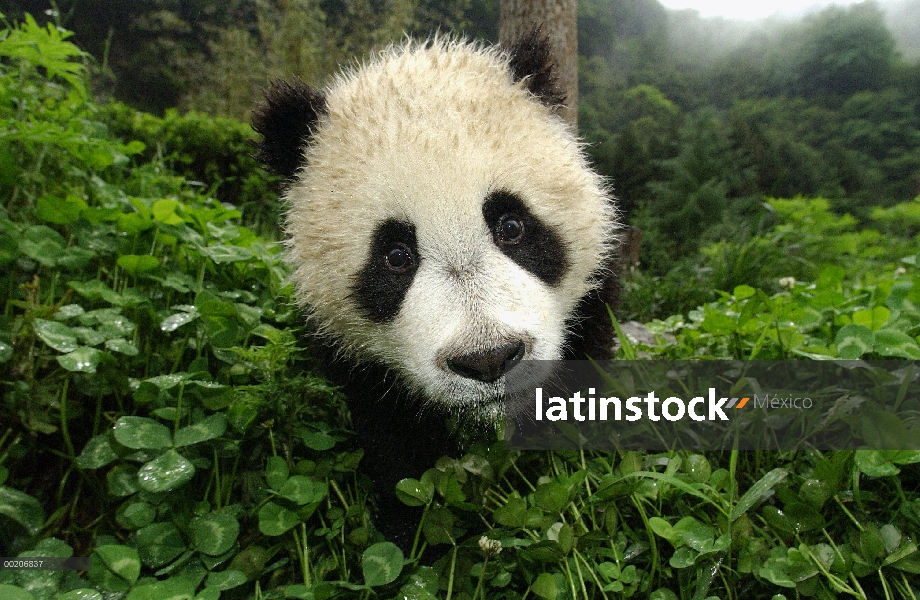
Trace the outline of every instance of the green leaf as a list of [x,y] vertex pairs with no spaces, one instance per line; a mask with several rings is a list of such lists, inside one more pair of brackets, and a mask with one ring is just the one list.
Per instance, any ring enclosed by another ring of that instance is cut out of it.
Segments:
[[168,491],[180,487],[192,479],[195,472],[195,467],[190,461],[171,448],[166,453],[144,465],[138,472],[138,480],[142,488],[151,492],[159,492]]
[[165,565],[187,550],[181,534],[176,526],[170,522],[152,523],[136,531],[133,537],[134,546],[138,549],[138,555],[143,564],[149,567],[155,568]]
[[692,566],[695,562],[698,553],[687,547],[679,547],[674,553],[668,562],[672,567],[680,569]]
[[91,280],[86,282],[76,281],[67,282],[69,286],[82,296],[92,301],[101,299],[111,304],[118,306],[126,305],[125,297],[113,290],[100,280]]
[[117,459],[117,455],[111,446],[108,434],[101,434],[95,436],[89,440],[83,450],[77,458],[77,466],[83,469],[95,469],[106,465]]
[[899,415],[880,410],[875,410],[861,416],[860,421],[862,426],[861,430],[865,446],[871,450],[897,450],[908,449],[917,447],[918,441],[917,435],[908,430]]
[[855,464],[860,471],[865,474],[874,477],[892,476],[900,473],[900,469],[893,464],[888,458],[887,453],[881,450],[857,450],[854,454],[854,460]]
[[165,332],[171,332],[188,323],[198,318],[200,315],[193,306],[189,312],[181,312],[171,315],[163,320],[160,326],[161,330]]
[[96,548],[93,556],[92,567],[88,574],[90,579],[105,590],[112,592],[125,592],[136,582],[140,574],[141,565],[137,551],[130,547],[119,545],[106,545]]
[[238,537],[240,530],[239,522],[232,515],[225,512],[218,512],[199,516],[192,519],[190,526],[194,545],[199,551],[211,556],[219,556],[232,548]]
[[36,600],[36,597],[32,593],[17,586],[6,584],[0,584],[0,596],[5,600]]
[[132,334],[136,328],[135,324],[126,317],[119,313],[120,309],[102,309],[89,312],[80,317],[81,321],[94,322],[97,327],[99,332],[107,339],[112,339],[126,337]]
[[83,307],[77,304],[67,304],[69,305],[60,306],[54,314],[54,319],[61,321],[68,320],[72,318],[80,316],[86,312]]
[[258,514],[259,522],[259,530],[264,534],[270,536],[278,536],[283,534],[301,522],[300,517],[295,513],[273,502],[269,502],[260,509]]
[[874,342],[874,333],[868,328],[862,325],[850,324],[842,327],[838,332],[835,338],[839,358],[852,360],[860,358],[864,354],[873,350]]
[[[81,588],[79,589],[72,590],[57,597],[57,600],[105,600],[104,596],[100,593],[98,591],[86,588]],[[0,596],[6,598],[7,596],[2,595],[2,590],[0,590]]]
[[74,246],[65,249],[62,254],[57,260],[57,265],[71,271],[79,271],[87,267],[96,255],[92,250]]
[[80,338],[84,345],[89,346],[96,346],[106,341],[106,336],[96,330],[85,327],[76,327],[72,329]]
[[530,586],[531,591],[538,596],[547,600],[555,600],[559,592],[555,579],[550,573],[541,573]]
[[[438,593],[439,587],[439,580],[437,572],[433,568],[423,566],[415,569],[409,573],[406,583],[401,588],[397,597],[403,600],[435,600],[439,597]],[[496,579],[492,581],[493,587],[497,586]]]
[[248,430],[255,422],[259,415],[258,410],[254,407],[252,403],[245,400],[237,400],[232,402],[227,411],[228,423],[238,432],[242,433]]
[[307,431],[302,434],[301,437],[307,447],[317,451],[325,451],[330,449],[335,445],[336,441],[333,437],[323,432],[317,431]]
[[62,323],[57,321],[49,321],[42,319],[34,319],[32,323],[33,330],[39,339],[52,348],[61,352],[66,353],[72,352],[78,348],[77,336],[73,329]]
[[116,518],[119,523],[127,529],[134,530],[142,528],[152,524],[156,516],[156,511],[153,506],[145,502],[136,501],[125,504],[121,507],[117,513]]
[[704,484],[710,481],[712,473],[711,466],[706,457],[700,454],[693,454],[688,457],[684,467],[693,482]]
[[182,577],[172,577],[165,580],[139,584],[130,591],[125,600],[193,600],[195,593],[195,585],[187,579]]
[[135,235],[154,227],[154,221],[147,216],[132,212],[119,215],[117,219],[117,226],[119,230],[129,235]]
[[151,214],[156,220],[168,225],[177,225],[185,223],[184,219],[176,214],[177,209],[181,208],[181,204],[176,200],[172,199],[161,199],[154,203],[151,209]]
[[44,524],[44,512],[41,504],[34,498],[20,491],[8,487],[0,486],[0,514],[7,516],[24,527],[30,535],[36,535]]
[[395,580],[401,572],[404,564],[404,557],[402,551],[394,544],[390,542],[379,542],[366,549],[362,555],[361,566],[366,585],[373,587],[385,585]]
[[120,464],[114,467],[106,474],[106,478],[108,486],[109,495],[120,497],[126,497],[135,493],[140,489],[137,477],[137,468],[132,465]]
[[9,361],[13,355],[13,348],[8,344],[4,342],[0,341],[0,363],[4,363]]
[[408,478],[400,481],[396,484],[395,492],[400,501],[409,506],[423,506],[431,502],[434,492],[434,486],[428,481],[423,482],[412,478]]
[[190,445],[217,438],[225,434],[227,423],[224,413],[218,413],[205,418],[194,424],[180,429],[175,433],[175,447],[181,447]]
[[208,290],[204,290],[197,294],[194,301],[194,305],[200,314],[204,316],[237,317],[237,308],[232,302],[224,301],[216,295]]
[[51,228],[44,226],[32,226],[27,229],[19,243],[19,250],[44,266],[49,267],[56,266],[59,258],[64,251],[65,243],[61,235]]
[[326,484],[301,475],[294,475],[287,479],[277,494],[299,505],[305,505],[323,500],[329,491]]
[[56,357],[57,362],[65,369],[72,372],[78,372],[95,373],[105,354],[97,349],[88,347],[80,347],[70,353]]
[[676,547],[680,545],[682,536],[675,532],[673,527],[669,522],[658,516],[649,518],[649,525],[653,532],[657,535],[672,543]]
[[228,348],[234,346],[242,337],[242,331],[237,320],[234,318],[211,316],[203,318],[205,331],[212,345],[217,348]]
[[[887,453],[889,460],[896,464],[913,464],[920,463],[920,450],[889,450]],[[917,441],[914,437],[915,446]]]
[[139,353],[139,349],[134,344],[123,338],[107,339],[105,345],[106,349],[123,354],[127,356],[137,356]]
[[205,591],[210,588],[220,590],[225,590],[234,588],[244,584],[248,581],[246,574],[241,571],[232,569],[218,572],[210,572],[206,580],[206,586]]
[[756,289],[750,286],[746,285],[739,285],[734,288],[733,293],[734,297],[738,300],[743,300],[755,296],[757,291]]
[[219,264],[244,261],[251,259],[254,255],[250,249],[238,246],[230,245],[217,245],[204,248],[201,251],[215,262]]
[[148,255],[122,255],[117,260],[118,266],[132,275],[136,275],[156,269],[160,265],[159,261],[156,257]]
[[126,416],[118,419],[113,428],[115,438],[120,444],[133,449],[160,449],[172,446],[172,436],[169,429],[155,420],[143,417]]
[[527,503],[525,499],[518,497],[511,497],[506,504],[495,509],[493,515],[496,522],[507,527],[518,528],[522,528],[526,525],[527,511]]
[[88,207],[87,203],[82,199],[73,195],[69,195],[64,199],[53,196],[47,195],[39,198],[36,202],[36,216],[40,219],[44,221],[56,224],[68,224],[77,221],[80,217],[81,211]]
[[266,481],[271,489],[280,490],[289,477],[289,468],[287,462],[281,456],[273,456],[268,458],[265,474]]
[[920,360],[920,346],[915,339],[903,332],[891,329],[882,329],[875,332],[873,350],[880,355],[887,357],[895,357],[916,360]]
[[521,553],[527,560],[543,562],[549,564],[555,564],[565,558],[565,553],[558,542],[551,540],[542,540],[523,549]]
[[775,468],[766,474],[759,480],[741,497],[733,508],[731,515],[731,520],[734,521],[763,499],[773,488],[789,474],[787,470],[780,468]]
[[447,544],[456,545],[453,528],[455,519],[450,510],[444,507],[434,507],[429,510],[423,523],[423,532],[426,540],[430,545]]
[[856,312],[851,316],[854,324],[863,326],[873,331],[881,329],[887,322],[890,316],[890,310],[883,306],[877,306],[870,310],[861,310]]
[[561,511],[568,502],[568,490],[561,484],[557,482],[549,482],[538,486],[534,494],[534,499],[537,506],[551,513],[557,513]]

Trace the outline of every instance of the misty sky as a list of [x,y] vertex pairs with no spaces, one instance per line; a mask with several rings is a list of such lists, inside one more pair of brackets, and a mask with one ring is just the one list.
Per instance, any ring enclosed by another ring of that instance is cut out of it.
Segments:
[[845,5],[855,3],[861,0],[774,0],[770,2],[751,2],[735,0],[659,0],[664,6],[674,9],[682,9],[691,8],[697,10],[704,17],[720,16],[731,19],[756,19],[770,16],[778,12],[791,15],[796,15],[802,12],[832,4]]

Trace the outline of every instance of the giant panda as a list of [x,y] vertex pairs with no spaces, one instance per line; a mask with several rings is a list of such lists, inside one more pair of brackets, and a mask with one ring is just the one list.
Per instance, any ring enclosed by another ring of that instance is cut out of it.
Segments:
[[613,332],[607,306],[616,302],[616,272],[611,268],[618,229],[616,206],[602,178],[591,169],[576,134],[556,113],[563,99],[556,85],[546,41],[536,30],[507,51],[443,37],[393,47],[336,77],[323,92],[298,81],[274,83],[253,112],[260,161],[285,178],[287,210],[284,226],[297,297],[304,308],[325,375],[346,393],[354,428],[365,451],[362,467],[378,489],[377,528],[405,548],[411,541],[420,515],[397,501],[393,486],[404,477],[418,477],[440,457],[459,451],[447,421],[486,432],[502,415],[502,396],[507,372],[527,360],[606,358],[611,351]]

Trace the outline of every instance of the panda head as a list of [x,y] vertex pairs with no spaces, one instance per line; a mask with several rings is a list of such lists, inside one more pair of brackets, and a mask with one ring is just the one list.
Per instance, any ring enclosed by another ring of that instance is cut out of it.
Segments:
[[599,176],[590,169],[574,133],[552,110],[560,99],[548,66],[546,45],[536,33],[523,39],[510,54],[458,41],[440,40],[391,48],[368,63],[338,77],[323,93],[302,84],[276,83],[254,114],[254,128],[263,135],[260,159],[287,179],[287,245],[298,296],[321,334],[330,336],[338,349],[359,362],[376,360],[426,402],[460,415],[493,419],[499,416],[506,371],[524,360],[561,359],[579,301],[596,286],[608,262],[616,225],[615,210]]

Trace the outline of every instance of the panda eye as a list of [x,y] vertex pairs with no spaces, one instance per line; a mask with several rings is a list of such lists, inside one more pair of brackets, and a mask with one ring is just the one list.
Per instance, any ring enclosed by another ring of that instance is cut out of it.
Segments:
[[496,230],[497,236],[497,240],[500,244],[507,245],[514,245],[522,240],[525,230],[524,223],[516,214],[507,214],[500,217]]
[[384,256],[387,267],[393,272],[402,273],[408,271],[413,267],[415,262],[411,251],[405,244],[399,243],[392,247]]

